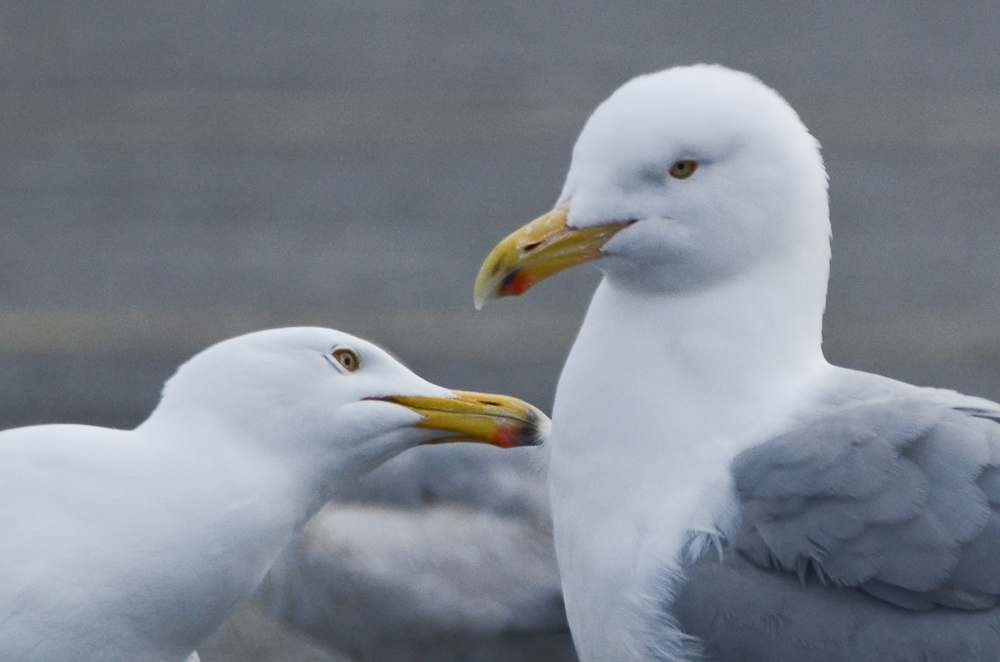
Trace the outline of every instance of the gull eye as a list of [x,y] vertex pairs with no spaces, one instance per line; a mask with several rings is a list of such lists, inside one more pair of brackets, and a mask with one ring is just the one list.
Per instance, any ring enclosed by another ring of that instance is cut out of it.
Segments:
[[354,373],[360,366],[360,362],[358,356],[353,350],[343,348],[332,351],[333,358],[345,369],[349,372]]
[[698,166],[697,162],[693,160],[679,160],[670,167],[669,173],[673,178],[682,180],[688,178],[694,173]]

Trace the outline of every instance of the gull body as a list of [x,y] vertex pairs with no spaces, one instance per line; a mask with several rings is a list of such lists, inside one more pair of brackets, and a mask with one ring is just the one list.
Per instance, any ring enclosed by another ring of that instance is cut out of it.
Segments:
[[[271,564],[302,524],[346,481],[350,481],[411,446],[431,441],[471,439],[511,445],[529,442],[538,414],[502,397],[481,398],[444,389],[419,378],[372,343],[329,329],[297,328],[259,332],[219,343],[191,359],[167,382],[159,405],[146,421],[132,431],[75,425],[43,425],[0,432],[0,609],[0,658],[14,662],[68,660],[91,662],[167,662],[184,660],[260,582]],[[494,439],[481,425],[515,427]]]
[[[830,248],[826,179],[815,141],[805,132],[773,131],[799,119],[752,78],[719,69],[702,67],[670,71],[671,85],[659,85],[658,74],[635,80],[599,107],[581,134],[559,203],[570,201],[567,225],[578,228],[611,220],[640,219],[603,245],[605,279],[599,286],[557,386],[550,472],[556,545],[571,627],[585,660],[642,659],[648,635],[667,648],[676,644],[664,636],[649,588],[678,577],[691,532],[732,534],[738,512],[727,468],[735,454],[783,428],[806,390],[827,368],[819,344]],[[670,179],[668,168],[682,158],[698,159],[703,181]],[[753,134],[770,130],[785,140],[752,142]],[[733,119],[731,102],[749,105]],[[802,238],[800,245],[783,236],[793,231]],[[706,196],[713,188],[729,195]],[[774,394],[762,403],[760,393]],[[622,411],[642,413],[625,418]]]
[[[580,134],[557,208],[502,242],[486,261],[477,282],[477,305],[492,297],[520,293],[552,272],[592,259],[604,273],[558,383],[554,408],[550,476],[555,542],[571,631],[583,661],[691,660],[699,656],[753,660],[865,660],[965,655],[969,659],[997,659],[996,649],[1000,570],[992,560],[974,572],[966,566],[1000,548],[993,530],[1000,493],[992,483],[1000,455],[1000,404],[833,367],[823,357],[821,334],[830,256],[827,180],[817,143],[784,99],[750,75],[711,65],[673,68],[631,80],[597,108]],[[897,651],[880,649],[873,635],[883,627],[912,635]],[[911,619],[891,620],[884,611],[911,608]],[[840,592],[810,584],[809,569]],[[967,609],[958,621],[940,614],[953,608]],[[859,449],[873,450],[866,466]],[[948,475],[947,462],[963,467]]]

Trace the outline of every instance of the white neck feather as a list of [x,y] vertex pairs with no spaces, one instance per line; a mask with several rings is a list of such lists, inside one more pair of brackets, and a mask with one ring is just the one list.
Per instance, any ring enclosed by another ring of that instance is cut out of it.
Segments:
[[827,366],[821,351],[821,327],[826,281],[825,262],[804,265],[791,260],[783,263],[771,262],[712,288],[680,296],[635,294],[606,279],[598,289],[560,379],[554,408],[553,449],[550,474],[557,550],[572,630],[584,662],[647,659],[640,650],[645,587],[652,577],[679,572],[681,551],[693,532],[718,531],[725,535],[737,516],[728,473],[729,462],[739,452],[783,427],[795,403]]

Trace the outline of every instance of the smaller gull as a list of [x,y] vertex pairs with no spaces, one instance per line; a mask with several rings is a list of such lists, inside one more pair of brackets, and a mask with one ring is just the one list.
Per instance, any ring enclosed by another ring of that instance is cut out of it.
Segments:
[[820,345],[831,249],[826,177],[818,144],[786,101],[754,77],[721,67],[698,64],[641,76],[624,85],[594,111],[577,140],[563,191],[554,210],[506,238],[487,259],[477,280],[476,301],[522,293],[549,274],[592,259],[604,273],[560,378],[554,403],[550,474],[555,544],[571,631],[583,662],[715,659],[766,662],[872,662],[884,660],[1000,661],[1000,404],[948,391],[924,388],[828,364]]
[[222,342],[193,357],[167,382],[158,406],[146,421],[131,432],[79,425],[42,425],[0,432],[0,657],[6,662],[178,662],[198,659],[191,652],[259,585],[267,570],[302,525],[343,485],[414,445],[474,440],[504,447],[538,444],[548,423],[542,412],[514,398],[446,390],[423,380],[374,345],[344,333],[317,327],[262,331]]

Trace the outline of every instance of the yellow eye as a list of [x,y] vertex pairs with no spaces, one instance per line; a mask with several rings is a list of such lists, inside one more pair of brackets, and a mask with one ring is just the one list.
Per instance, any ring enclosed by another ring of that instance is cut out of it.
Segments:
[[694,173],[698,166],[697,162],[693,160],[681,160],[674,163],[669,170],[669,174],[674,178],[683,180],[688,178]]
[[333,351],[332,355],[337,362],[349,372],[355,372],[360,366],[360,362],[356,353],[349,349],[338,349]]

